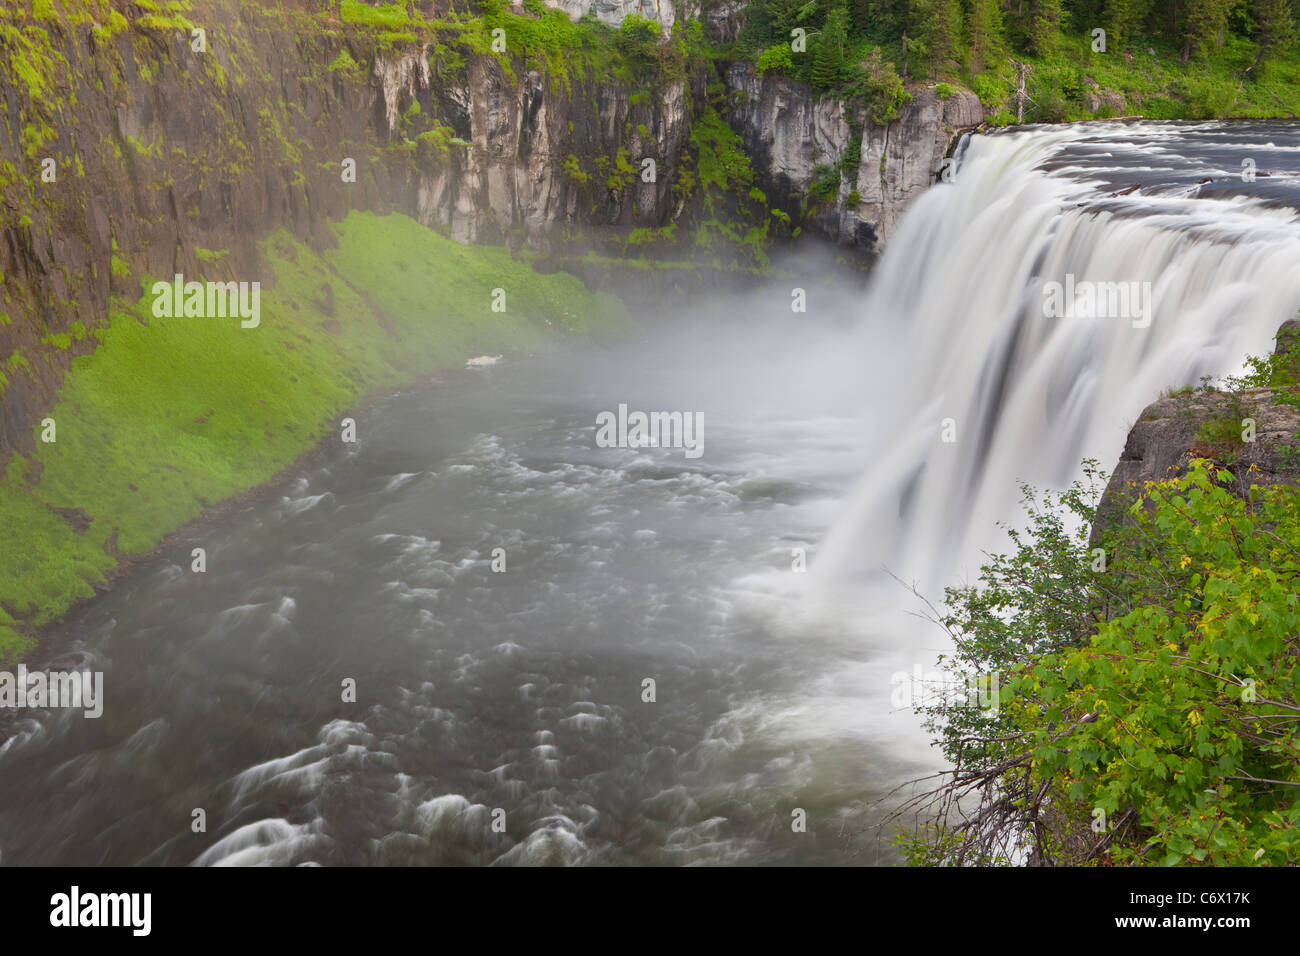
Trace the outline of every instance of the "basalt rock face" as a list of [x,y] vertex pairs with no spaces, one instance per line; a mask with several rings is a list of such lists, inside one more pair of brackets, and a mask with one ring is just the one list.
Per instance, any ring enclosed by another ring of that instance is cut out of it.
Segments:
[[849,115],[838,98],[816,96],[808,86],[771,73],[760,76],[749,64],[735,64],[727,73],[728,84],[738,95],[728,118],[767,177],[764,185],[779,206],[798,206],[799,198],[807,195],[820,170],[839,166],[856,128],[862,130],[860,161],[842,177],[836,199],[816,210],[810,224],[824,235],[873,255],[878,255],[909,203],[939,176],[957,136],[982,122],[985,114],[977,96],[961,89],[942,99],[932,89],[914,89],[898,120],[883,126],[871,123],[863,109]]
[[[1123,519],[1123,509],[1140,494],[1146,483],[1164,481],[1185,475],[1193,458],[1204,458],[1226,467],[1235,478],[1234,489],[1244,496],[1251,485],[1265,487],[1281,483],[1293,484],[1300,480],[1300,457],[1294,449],[1300,445],[1300,408],[1279,402],[1272,389],[1263,388],[1231,393],[1189,389],[1157,400],[1145,409],[1131,430],[1100,502],[1092,537],[1098,541],[1105,530]],[[1286,324],[1279,333],[1278,353],[1293,350],[1300,324],[1293,321]]]
[[[384,118],[379,134],[391,143],[403,142],[402,118],[415,102],[434,110],[469,146],[450,146],[444,162],[418,164],[407,172],[402,210],[428,226],[448,226],[452,237],[462,242],[525,243],[535,250],[548,251],[575,225],[657,226],[666,224],[672,215],[671,186],[689,131],[691,118],[685,82],[665,84],[652,97],[633,103],[632,89],[609,81],[567,87],[536,71],[523,72],[513,83],[492,57],[470,61],[465,85],[439,83],[427,68],[426,50],[375,59],[374,74]],[[621,149],[639,171],[642,157],[654,157],[659,169],[652,183],[638,175],[628,187],[610,188],[597,173],[594,159],[614,160]],[[583,183],[565,168],[571,155],[589,179]]]
[[[379,44],[374,33],[300,10],[221,0],[196,1],[189,18],[206,26],[206,50],[195,51],[188,32],[131,4],[116,26],[13,13],[0,38],[0,468],[15,450],[30,447],[71,358],[94,349],[94,330],[106,322],[112,296],[137,301],[143,277],[185,276],[261,281],[257,243],[279,228],[321,245],[334,242],[329,223],[355,208],[403,213],[464,241],[508,242],[546,252],[565,244],[580,225],[663,226],[675,214],[671,188],[705,79],[658,81],[649,93],[579,70],[554,77],[490,55],[442,58],[432,42]],[[646,155],[657,161],[655,182],[627,174],[612,182],[620,156],[637,168]]]
[[543,0],[546,6],[562,10],[575,20],[589,13],[608,25],[617,26],[629,15],[637,15],[645,19],[658,21],[663,32],[669,32],[678,16],[673,0]]

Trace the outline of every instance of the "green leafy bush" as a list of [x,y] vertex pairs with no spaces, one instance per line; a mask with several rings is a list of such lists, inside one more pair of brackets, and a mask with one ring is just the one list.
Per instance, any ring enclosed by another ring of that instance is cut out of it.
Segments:
[[789,76],[793,70],[793,61],[789,46],[783,42],[768,47],[761,52],[755,63],[755,69],[760,76],[769,71],[773,71]]
[[1029,531],[1013,537],[1014,551],[989,558],[976,585],[947,590],[948,611],[939,618],[957,647],[947,662],[960,674],[1000,675],[994,712],[942,702],[925,708],[945,753],[958,768],[945,792],[969,794],[967,826],[941,815],[899,839],[911,862],[979,864],[1032,860],[1043,864],[1142,864],[1285,865],[1300,853],[1300,625],[1300,499],[1294,486],[1252,487],[1244,497],[1233,492],[1237,477],[1198,458],[1185,477],[1146,484],[1130,509],[1089,541],[1101,476],[1089,465],[1088,482],[1040,503],[1029,491]]

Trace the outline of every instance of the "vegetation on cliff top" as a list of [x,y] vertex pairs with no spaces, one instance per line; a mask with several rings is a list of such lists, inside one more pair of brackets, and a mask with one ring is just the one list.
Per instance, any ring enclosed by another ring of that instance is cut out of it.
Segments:
[[[1025,119],[1046,122],[1138,115],[1159,119],[1293,116],[1300,110],[1300,37],[1294,0],[1033,0],[1016,5],[979,0],[754,0],[738,47],[763,69],[775,69],[822,89],[849,94],[868,72],[865,63],[875,48],[909,81],[959,80],[972,88],[1000,122],[1013,122],[1017,78],[1012,59],[1028,64]],[[794,30],[807,34],[802,52],[790,50]]]

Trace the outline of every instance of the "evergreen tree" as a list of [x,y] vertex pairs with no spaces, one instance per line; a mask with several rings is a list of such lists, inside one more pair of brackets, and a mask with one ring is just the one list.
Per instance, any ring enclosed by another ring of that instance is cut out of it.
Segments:
[[1290,0],[1254,0],[1252,11],[1255,25],[1254,30],[1254,37],[1259,45],[1259,51],[1255,62],[1252,71],[1267,59],[1273,57],[1295,43],[1297,38],[1296,22]]
[[957,58],[961,42],[962,14],[960,0],[931,0],[929,13],[922,36],[928,51],[928,62],[932,77],[940,69]]
[[969,0],[966,16],[966,28],[967,44],[971,57],[970,68],[973,73],[980,73],[990,64],[1002,60],[1004,41],[1002,13],[997,0]]
[[1107,36],[1108,49],[1118,50],[1134,36],[1142,31],[1151,8],[1151,0],[1106,0],[1104,17]]
[[1063,14],[1062,0],[1033,0],[1029,16],[1027,43],[1029,51],[1037,55],[1047,55],[1055,49],[1057,34],[1060,28]]
[[925,63],[931,75],[935,74],[939,67],[953,60],[958,55],[962,22],[960,0],[912,0],[909,9],[909,56]]
[[816,45],[812,73],[812,84],[816,89],[825,90],[838,86],[842,80],[845,44],[847,40],[849,19],[846,2],[840,0],[829,12]]
[[1188,0],[1186,12],[1186,44],[1183,56],[1184,62],[1192,55],[1202,59],[1221,46],[1229,11],[1233,4],[1233,0]]

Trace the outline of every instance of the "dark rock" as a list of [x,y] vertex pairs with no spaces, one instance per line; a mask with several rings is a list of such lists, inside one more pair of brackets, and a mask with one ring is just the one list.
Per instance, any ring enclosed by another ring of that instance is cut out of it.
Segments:
[[80,507],[72,508],[49,506],[50,511],[67,521],[77,535],[83,534],[89,529],[93,519]]
[[[1125,508],[1140,495],[1146,484],[1185,476],[1193,459],[1205,458],[1225,467],[1234,476],[1233,490],[1244,496],[1252,485],[1295,484],[1300,478],[1300,408],[1279,402],[1271,389],[1252,389],[1233,394],[1196,388],[1164,397],[1147,406],[1130,432],[1101,500],[1092,536],[1095,544],[1109,527],[1122,520]],[[1294,347],[1300,324],[1292,319],[1279,330],[1277,352],[1282,353]],[[1244,418],[1254,420],[1254,441],[1240,441]],[[1226,441],[1202,430],[1208,423],[1218,426],[1210,431],[1223,433]]]

